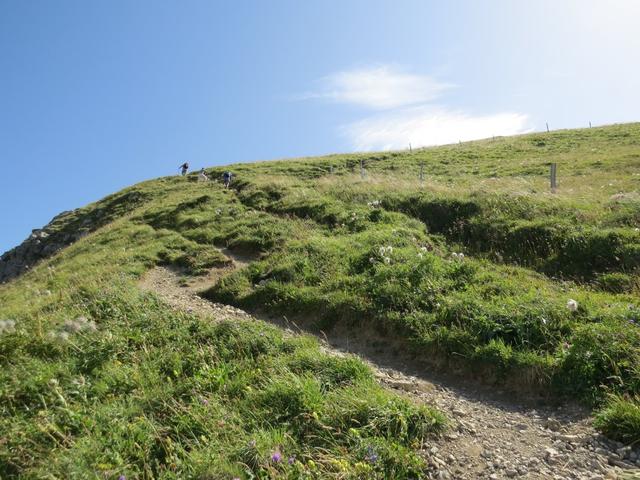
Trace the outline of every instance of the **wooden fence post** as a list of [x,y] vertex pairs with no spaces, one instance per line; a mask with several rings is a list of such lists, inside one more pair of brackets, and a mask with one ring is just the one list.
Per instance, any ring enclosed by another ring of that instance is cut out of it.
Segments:
[[556,193],[557,183],[556,184],[557,164],[555,163],[551,163],[550,168],[550,185],[551,191],[552,193]]

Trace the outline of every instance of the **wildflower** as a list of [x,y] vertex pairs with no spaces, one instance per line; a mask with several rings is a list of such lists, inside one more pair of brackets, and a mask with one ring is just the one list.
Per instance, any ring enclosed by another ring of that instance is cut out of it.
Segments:
[[454,252],[451,255],[451,257],[455,260],[459,259],[458,258],[458,253]]
[[250,440],[252,441],[248,442],[248,446],[251,448],[255,448],[256,446],[256,440]]
[[384,256],[386,252],[386,248],[383,246],[382,245],[379,249],[379,254],[382,256]]
[[578,307],[578,302],[573,299],[569,299],[566,305],[568,309],[572,312],[573,312],[577,311]]
[[427,252],[428,250],[426,246],[422,246],[420,250],[423,252]]
[[424,256],[422,252],[421,251],[419,254],[418,252],[418,256],[421,260]]
[[369,262],[373,264],[376,261],[374,257],[370,257],[369,260]]
[[387,252],[389,253],[393,253],[393,247],[391,246],[387,246],[386,249]]
[[367,455],[365,456],[365,460],[372,464],[377,462],[378,458],[378,456],[375,452],[373,448],[374,447],[369,446],[368,449]]
[[15,331],[15,321],[13,320],[0,320],[0,334],[7,333],[11,333]]
[[201,403],[205,406],[208,406],[209,402],[206,398],[202,398],[204,399],[201,399]]
[[64,331],[57,333],[57,338],[62,341],[67,341],[69,338],[69,333],[65,331]]
[[281,453],[278,450],[271,455],[271,461],[275,462],[273,463],[278,463],[281,461],[282,457]]
[[118,478],[118,480],[126,480],[126,476],[124,475],[120,475]]
[[385,256],[384,259],[384,263],[388,265],[389,263],[390,265],[391,260],[390,258]]
[[297,456],[293,455],[288,457],[288,464],[291,465],[294,463],[295,463],[296,457]]

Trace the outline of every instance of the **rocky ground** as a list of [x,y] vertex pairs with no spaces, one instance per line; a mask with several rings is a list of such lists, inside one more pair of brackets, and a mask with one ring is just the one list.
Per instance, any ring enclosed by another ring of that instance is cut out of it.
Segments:
[[[408,364],[401,358],[391,361],[386,353],[379,354],[354,340],[325,336],[322,340],[326,352],[337,355],[358,353],[374,370],[381,383],[417,401],[433,405],[445,413],[451,421],[450,427],[443,436],[424,445],[423,453],[430,466],[429,479],[544,479],[563,480],[640,479],[640,448],[634,449],[603,438],[592,428],[588,412],[574,405],[551,405],[511,397],[506,393],[473,382],[442,377]],[[154,292],[174,308],[219,319],[252,319],[251,315],[237,308],[207,301],[197,295],[197,291],[203,286],[203,280],[191,279],[164,267],[159,267],[150,271],[140,282],[143,288]],[[214,272],[204,280],[209,283],[225,272]],[[237,268],[245,263],[243,259],[233,258],[234,263],[230,268]],[[278,321],[291,334],[295,334],[293,325]]]

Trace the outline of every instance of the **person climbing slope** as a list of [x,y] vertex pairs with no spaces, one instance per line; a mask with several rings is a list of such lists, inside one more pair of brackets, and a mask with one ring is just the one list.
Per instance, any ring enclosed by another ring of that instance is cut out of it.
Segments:
[[199,173],[198,177],[198,181],[201,182],[208,181],[209,179],[205,172],[204,168],[202,168]]
[[232,178],[232,173],[228,171],[225,171],[223,175],[223,181],[225,188],[229,188]]
[[181,175],[184,176],[187,174],[189,168],[189,164],[186,162],[179,167],[181,170]]

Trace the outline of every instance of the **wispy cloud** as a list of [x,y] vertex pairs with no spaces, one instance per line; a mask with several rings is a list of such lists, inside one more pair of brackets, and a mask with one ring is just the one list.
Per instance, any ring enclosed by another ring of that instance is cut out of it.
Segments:
[[380,65],[373,67],[338,72],[321,79],[321,87],[319,91],[303,95],[302,98],[317,98],[326,99],[341,103],[352,104],[373,109],[389,109],[428,102],[437,98],[446,90],[452,87],[452,85],[441,82],[430,76],[407,73],[396,67]]
[[[495,135],[511,135],[528,131],[528,116],[522,113],[506,112],[476,115],[442,105],[443,92],[455,87],[432,76],[410,73],[392,65],[377,65],[372,67],[341,71],[320,79],[321,86],[317,91],[297,97],[300,99],[321,99],[384,111],[339,128],[357,150],[382,150],[406,148],[409,143],[416,147],[444,144],[489,137]],[[440,105],[434,105],[436,99]]]
[[475,116],[459,111],[423,106],[375,116],[345,126],[341,129],[357,150],[386,150],[407,148],[409,142],[415,147],[437,145],[490,137],[496,135],[512,135],[527,132],[528,115],[516,113],[503,113]]

